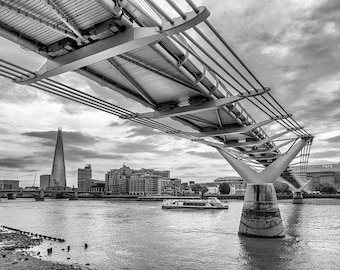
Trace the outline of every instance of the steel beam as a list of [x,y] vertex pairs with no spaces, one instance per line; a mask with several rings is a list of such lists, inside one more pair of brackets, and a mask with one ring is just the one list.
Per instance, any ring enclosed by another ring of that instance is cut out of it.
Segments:
[[155,106],[153,106],[143,98],[133,91],[116,82],[112,81],[112,79],[107,78],[103,76],[98,76],[100,75],[96,74],[89,69],[81,69],[83,68],[76,70],[75,72],[96,82],[101,86],[103,86],[113,90],[121,94],[122,95],[131,99],[138,102],[147,107],[152,107],[150,108],[155,109]]
[[[296,129],[291,129],[287,130],[275,135],[262,140],[256,141],[252,141],[241,143],[230,143],[224,144],[210,143],[216,147],[220,148],[237,147],[244,147],[259,146],[263,145],[272,141],[277,138],[295,130],[298,130]],[[246,154],[245,152],[244,154]]]
[[138,27],[130,28],[122,32],[115,35],[80,48],[65,55],[46,61],[36,75],[31,78],[25,78],[15,81],[20,84],[29,84],[43,79],[61,74],[66,72],[71,71],[111,58],[117,55],[140,48],[164,38],[169,35],[173,35],[189,29],[194,25],[199,23],[206,19],[210,14],[206,8],[202,7],[200,13],[189,12],[186,20],[179,18],[174,19],[174,24],[166,23],[163,26],[161,30],[154,27]]
[[265,149],[261,149],[246,151],[242,151],[242,154],[248,154],[246,155],[253,154],[258,154],[273,153],[277,153],[279,149],[280,148],[291,143],[296,140],[298,139],[296,138],[288,140],[286,142],[271,148]]
[[112,57],[147,45],[160,39],[164,38],[164,34],[160,33],[154,28],[149,28],[145,27],[143,28],[132,28],[108,38],[88,45],[62,56],[50,60],[48,59],[38,72],[38,74],[28,79],[23,79],[16,83],[23,84],[29,84],[43,79],[61,74],[66,72],[71,71],[108,59]]
[[239,95],[227,97],[215,100],[208,101],[201,105],[192,105],[180,107],[177,107],[169,111],[157,111],[139,114],[138,117],[141,118],[158,119],[162,118],[179,116],[188,114],[204,112],[204,111],[215,110],[218,108],[231,104],[243,99],[256,95],[261,95],[267,91],[250,91],[250,93],[244,93]]
[[162,26],[162,27],[161,31],[166,33],[168,35],[174,35],[180,33],[178,32],[183,32],[197,25],[207,19],[210,15],[210,13],[206,7],[199,7],[199,12],[197,13],[193,11],[185,13],[186,17],[185,18],[181,17],[175,18],[172,23],[168,22],[165,22]]
[[280,157],[281,156],[283,155],[281,154],[275,154],[277,155],[262,156],[258,157],[254,156],[247,157],[246,159],[259,161],[266,160],[264,161],[269,160],[274,160]]
[[49,29],[57,32],[62,35],[66,36],[77,41],[79,41],[77,36],[75,35],[71,32],[64,29],[36,16],[18,8],[11,5],[2,1],[0,1],[0,7],[2,7],[6,9],[11,12],[16,13],[16,15],[26,18],[36,23],[44,26],[49,28]]
[[292,115],[285,115],[287,116],[282,116],[274,117],[270,119],[247,126],[235,128],[226,128],[218,130],[206,132],[197,133],[193,132],[181,132],[186,135],[200,137],[219,136],[219,135],[242,134],[247,135],[247,134],[255,129],[267,124],[271,123],[271,122],[287,118],[291,116]]
[[7,28],[7,26],[0,22],[0,36],[6,39],[11,41],[16,44],[26,49],[30,50],[34,52],[40,52],[41,54],[41,49],[42,51],[44,45],[36,41],[35,42],[26,37],[20,33],[11,29]]
[[153,100],[149,95],[142,87],[138,82],[138,81],[133,78],[128,72],[128,71],[123,68],[114,58],[110,58],[112,59],[108,59],[108,62],[123,76],[134,86],[142,97],[149,103],[155,106],[155,102]]
[[72,22],[57,6],[57,5],[50,0],[41,0],[49,9],[52,12],[66,25],[69,29],[83,41],[85,41],[85,39],[82,34],[81,32]]
[[177,117],[185,120],[197,122],[202,124],[210,126],[216,128],[218,128],[218,125],[217,124],[213,122],[196,116],[190,115],[184,115]]
[[200,91],[195,88],[190,84],[189,84],[186,82],[172,76],[160,70],[153,67],[152,66],[134,58],[129,55],[125,54],[121,54],[123,55],[119,55],[118,57],[135,65],[153,73],[157,75],[167,79],[171,81],[173,81],[188,88],[189,90],[194,92],[200,94]]

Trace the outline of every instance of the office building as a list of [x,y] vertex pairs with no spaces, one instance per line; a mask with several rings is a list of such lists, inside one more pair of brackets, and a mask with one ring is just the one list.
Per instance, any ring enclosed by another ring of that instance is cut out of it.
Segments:
[[307,168],[307,180],[311,181],[310,184],[310,189],[313,191],[319,190],[321,184],[322,185],[328,185],[333,187],[338,191],[340,191],[340,163],[336,164],[332,164],[312,165],[308,165]]
[[129,194],[131,195],[135,195],[140,196],[145,195],[145,180],[142,176],[142,174],[137,174],[137,173],[132,176],[131,177],[129,183]]
[[131,176],[129,184],[129,194],[132,195],[154,195],[161,194],[162,182],[163,178],[160,176],[156,175],[152,175],[139,173],[136,173]]
[[92,184],[92,171],[91,164],[85,164],[87,165],[83,168],[85,169],[78,168],[78,190],[83,191],[89,191]]
[[123,167],[119,169],[112,169],[106,173],[105,177],[106,187],[107,191],[108,191],[113,194],[128,194],[129,192],[129,183],[133,170],[131,169],[127,166],[123,165]]
[[40,188],[45,189],[49,187],[50,187],[50,183],[51,175],[47,174],[48,175],[40,175]]
[[[122,194],[141,193],[145,193],[145,182],[143,187],[140,191],[138,187],[142,183],[136,183],[130,184],[132,176],[136,176],[145,175],[149,175],[161,177],[163,179],[170,179],[170,171],[167,170],[163,171],[159,171],[151,169],[147,169],[143,168],[139,170],[132,169],[124,164],[120,169],[112,169],[106,173],[105,178],[106,185],[106,189],[109,193],[114,194]],[[162,182],[161,189],[167,184]],[[147,185],[152,180],[148,180]],[[133,187],[133,190],[131,191],[130,187]],[[149,192],[154,192],[153,190]]]
[[178,194],[182,192],[182,188],[181,179],[176,178],[172,178],[168,179],[169,178],[164,178],[162,181],[161,185],[162,193],[165,193],[173,195]]
[[89,190],[87,191],[96,192],[105,192],[105,181],[97,180],[92,179],[91,182],[90,187],[89,185]]
[[19,189],[19,180],[0,180],[0,190]]
[[133,173],[140,173],[152,175],[156,175],[160,176],[164,178],[170,178],[170,172],[169,170],[159,171],[152,169],[147,169],[143,168],[139,170],[133,170]]

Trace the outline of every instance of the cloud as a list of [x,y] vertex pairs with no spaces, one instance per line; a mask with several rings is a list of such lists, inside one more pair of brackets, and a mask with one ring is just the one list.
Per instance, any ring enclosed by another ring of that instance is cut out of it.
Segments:
[[169,153],[167,151],[161,150],[161,145],[160,145],[156,143],[151,143],[150,141],[152,140],[148,139],[143,139],[143,140],[132,142],[124,142],[120,143],[113,147],[113,150],[117,153],[125,153],[129,154],[134,153],[134,154],[139,153],[145,153],[149,154],[150,153],[165,154]]
[[156,129],[151,128],[151,127],[140,124],[132,121],[126,120],[121,120],[120,122],[120,119],[116,121],[112,121],[108,126],[114,128],[121,127],[125,129],[127,134],[124,136],[127,138],[134,138],[140,136],[144,137],[153,136],[169,136],[164,133]]
[[190,171],[194,169],[197,169],[197,166],[193,165],[182,165],[184,166],[180,166],[173,168],[178,171],[186,170],[190,170]]
[[296,111],[295,116],[303,121],[305,126],[309,127],[309,129],[314,129],[314,125],[315,121],[318,121],[322,117],[323,117],[326,125],[330,124],[335,121],[338,121],[338,117],[340,112],[339,103],[340,105],[340,96],[333,99],[329,100],[323,97],[319,97],[317,93],[314,97],[309,99],[308,105],[303,107],[296,105]]
[[129,135],[125,136],[128,138],[133,138],[138,136],[142,136],[146,137],[150,136],[165,135],[164,133],[154,129],[141,125],[139,125],[132,128],[128,131]]
[[66,146],[68,147],[65,147],[65,155],[67,159],[73,161],[71,162],[86,160],[98,159],[113,160],[118,160],[123,159],[126,157],[124,155],[107,153],[108,152],[103,152],[99,150],[95,151],[96,150],[85,149],[81,147],[70,146]]
[[0,102],[4,102],[17,103],[17,104],[30,102],[36,100],[39,96],[39,95],[38,91],[37,91],[31,87],[27,86],[22,86],[17,84],[13,84],[10,80],[0,77],[0,90],[1,88]]
[[33,167],[40,164],[38,163],[44,162],[48,159],[43,156],[29,155],[25,156],[11,156],[4,158],[0,158],[0,167],[7,169],[25,169],[26,173],[28,171],[33,171],[37,170]]
[[[312,20],[317,19],[321,21],[328,22],[340,22],[339,14],[340,8],[340,2],[338,1],[329,0],[327,1],[321,2],[320,6],[313,11],[310,16],[311,21]],[[336,26],[339,27],[339,25]]]
[[340,143],[340,135],[338,136],[337,136],[330,138],[325,141],[329,141],[328,142],[333,144],[336,143],[336,144]]
[[337,158],[338,161],[340,158],[340,153],[339,151],[331,150],[327,150],[329,151],[312,152],[310,156],[311,159],[324,159],[329,160],[331,158]]
[[199,157],[210,159],[222,159],[223,161],[223,157],[216,151],[217,152],[200,152],[192,150],[188,150],[190,151],[186,151],[187,154]]
[[0,133],[3,135],[7,135],[11,133],[7,130],[8,129],[2,128],[0,127]]
[[[67,145],[73,145],[77,144],[82,145],[93,145],[103,140],[102,138],[91,136],[78,131],[64,131],[66,130],[62,131],[63,143]],[[55,131],[38,131],[36,132],[26,132],[22,133],[22,135],[31,137],[38,138],[50,141],[54,141],[54,146],[57,138],[57,132]],[[47,145],[52,145],[52,143],[48,142],[44,144]]]
[[30,166],[33,162],[34,164],[34,158],[30,157],[9,157],[5,158],[1,158],[0,161],[0,167],[7,168],[15,168],[22,169],[27,167],[25,166]]

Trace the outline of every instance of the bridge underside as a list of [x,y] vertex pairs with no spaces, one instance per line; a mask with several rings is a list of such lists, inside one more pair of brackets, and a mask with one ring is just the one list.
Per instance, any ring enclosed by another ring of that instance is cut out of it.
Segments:
[[[165,0],[163,5],[150,0],[130,0],[126,1],[88,0],[71,2],[58,0],[7,1],[0,1],[0,35],[26,49],[37,53],[47,58],[39,70],[30,70],[18,64],[0,60],[0,75],[22,85],[28,85],[128,120],[212,147],[218,150],[235,169],[247,182],[260,185],[273,183],[278,177],[289,184],[294,191],[301,191],[306,181],[306,167],[312,138],[272,96],[269,88],[262,84],[208,20],[210,14],[206,7],[198,7],[190,0],[177,1]],[[117,92],[145,106],[143,112],[131,111],[63,84],[59,81],[49,78],[73,71],[107,88]]]

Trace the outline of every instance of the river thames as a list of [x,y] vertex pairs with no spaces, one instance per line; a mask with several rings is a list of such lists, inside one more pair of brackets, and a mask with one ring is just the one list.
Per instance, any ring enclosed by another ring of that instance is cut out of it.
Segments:
[[[215,269],[257,269],[261,270],[272,269],[286,270],[291,269],[340,269],[340,199],[307,199],[303,205],[294,205],[290,201],[278,201],[287,237],[280,239],[264,239],[243,237],[237,234],[242,208],[243,201],[228,201],[229,209],[216,211],[162,210],[160,202],[81,200],[77,201],[59,200],[47,200],[43,202],[36,202],[31,199],[20,199],[9,201],[3,198],[0,204],[0,224],[18,229],[66,239],[64,243],[45,241],[41,246],[33,248],[34,253],[40,251],[43,259],[72,264],[77,263],[81,265],[88,263],[91,269]],[[53,247],[52,255],[47,255],[46,249]],[[88,249],[83,248],[86,242]],[[70,251],[66,252],[69,245]]]

